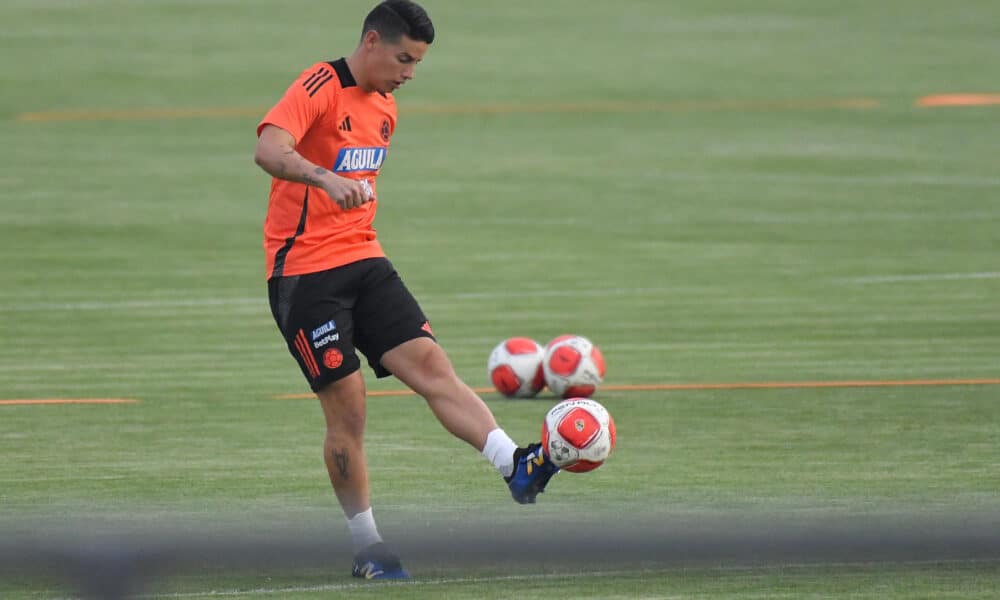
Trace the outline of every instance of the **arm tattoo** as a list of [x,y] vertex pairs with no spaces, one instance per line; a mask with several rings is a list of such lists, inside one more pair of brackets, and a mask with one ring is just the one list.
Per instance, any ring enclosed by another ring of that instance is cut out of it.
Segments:
[[306,182],[310,184],[316,186],[320,185],[320,181],[319,176],[323,175],[327,172],[325,168],[321,167],[316,167],[313,172],[313,174],[307,174],[305,177]]
[[349,479],[348,468],[349,459],[347,449],[344,449],[340,451],[334,450],[333,455],[334,460],[336,463],[341,476],[345,481]]

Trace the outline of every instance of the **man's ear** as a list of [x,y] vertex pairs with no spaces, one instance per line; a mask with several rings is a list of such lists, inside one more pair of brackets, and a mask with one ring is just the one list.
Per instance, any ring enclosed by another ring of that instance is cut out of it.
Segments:
[[377,46],[381,39],[380,35],[377,31],[373,30],[369,30],[365,32],[362,41],[362,45],[370,50]]

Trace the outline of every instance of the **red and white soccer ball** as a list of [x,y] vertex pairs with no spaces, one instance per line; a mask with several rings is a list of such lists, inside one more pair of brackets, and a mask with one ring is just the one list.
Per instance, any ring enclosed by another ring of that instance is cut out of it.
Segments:
[[489,377],[497,391],[508,397],[526,398],[535,396],[545,385],[542,364],[544,349],[539,343],[532,339],[524,337],[515,337],[505,340],[495,347],[489,356],[487,366]]
[[605,361],[600,349],[585,337],[574,335],[562,335],[552,340],[546,347],[542,365],[545,382],[554,394],[563,398],[590,397],[601,383],[605,374]]
[[616,443],[616,428],[612,417],[605,407],[596,401],[586,398],[572,398],[558,403],[547,413],[542,429],[542,445],[550,460],[562,469],[572,472],[586,472],[597,468],[608,458]]

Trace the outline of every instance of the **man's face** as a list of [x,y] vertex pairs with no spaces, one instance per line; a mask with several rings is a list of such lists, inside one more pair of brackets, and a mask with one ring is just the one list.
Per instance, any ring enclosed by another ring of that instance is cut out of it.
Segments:
[[364,42],[369,43],[368,83],[376,91],[387,93],[391,92],[403,85],[407,81],[413,78],[416,64],[420,62],[428,49],[428,43],[414,40],[404,35],[397,42],[388,42],[372,30]]

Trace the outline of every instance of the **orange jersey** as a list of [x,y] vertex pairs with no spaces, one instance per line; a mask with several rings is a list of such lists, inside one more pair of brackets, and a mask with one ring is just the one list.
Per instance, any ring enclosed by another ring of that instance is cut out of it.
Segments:
[[373,225],[377,207],[376,179],[386,156],[389,143],[396,121],[396,104],[391,94],[367,93],[357,86],[345,60],[318,63],[304,71],[258,125],[257,134],[269,123],[289,132],[296,140],[295,150],[310,162],[324,167],[343,177],[368,181],[373,192],[372,200],[357,208],[343,210],[321,188],[275,178],[272,181],[268,210],[264,226],[264,242],[267,276],[295,275],[320,271],[368,258],[384,256]]

